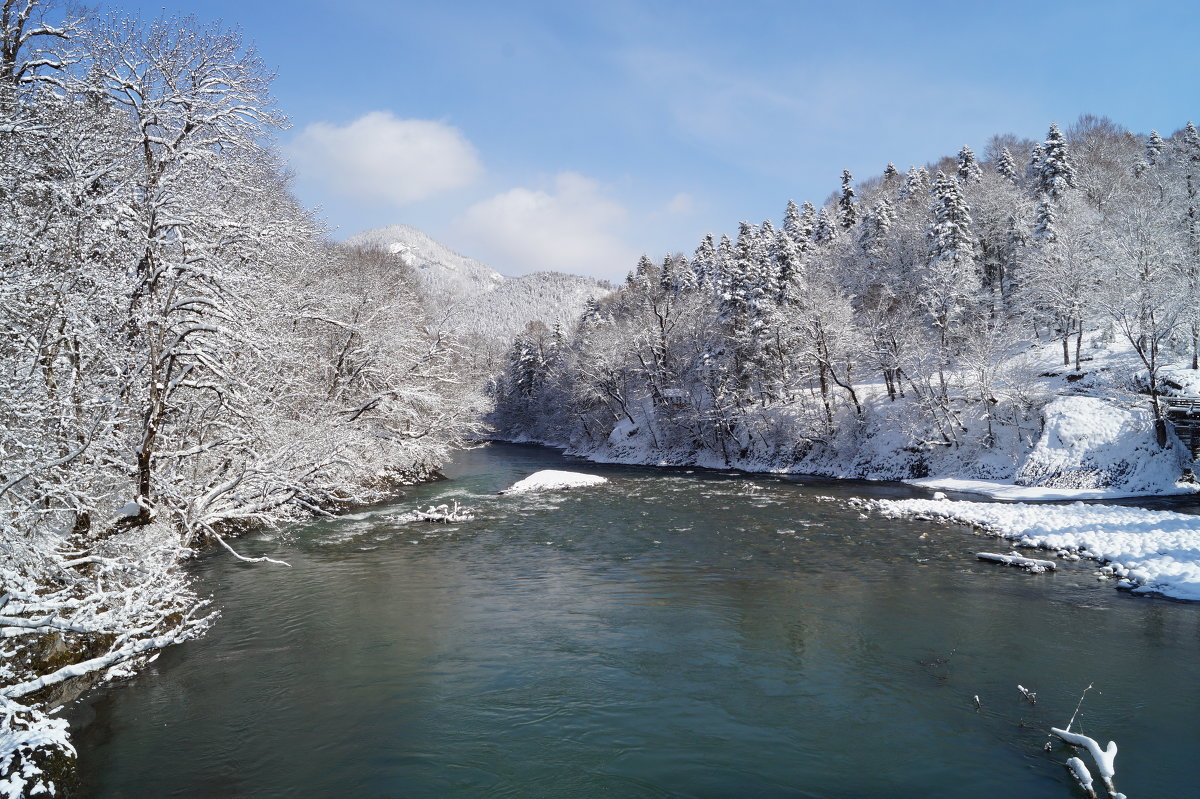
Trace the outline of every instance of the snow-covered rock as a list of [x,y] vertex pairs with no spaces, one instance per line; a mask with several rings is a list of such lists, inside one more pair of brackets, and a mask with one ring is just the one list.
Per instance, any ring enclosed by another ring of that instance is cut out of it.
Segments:
[[541,470],[519,481],[500,493],[521,493],[537,491],[559,490],[600,485],[608,482],[607,478],[601,476],[556,470]]

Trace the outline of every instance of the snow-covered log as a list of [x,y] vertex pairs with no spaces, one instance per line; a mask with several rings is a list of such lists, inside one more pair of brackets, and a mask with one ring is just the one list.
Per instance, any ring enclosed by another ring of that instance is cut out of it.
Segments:
[[1109,741],[1106,748],[1102,749],[1096,741],[1088,736],[1052,727],[1051,732],[1070,744],[1083,747],[1089,752],[1106,787],[1111,794],[1115,794],[1115,788],[1113,784],[1115,773],[1114,763],[1117,752],[1117,744],[1113,741]]
[[1083,789],[1091,799],[1096,799],[1096,795],[1093,785],[1093,778],[1083,761],[1075,756],[1066,760],[1066,765]]
[[1023,568],[1033,573],[1042,573],[1046,571],[1053,571],[1057,570],[1057,564],[1052,561],[1029,558],[1018,555],[1014,553],[1006,555],[997,553],[979,552],[977,558],[985,561],[1001,563],[1007,565]]

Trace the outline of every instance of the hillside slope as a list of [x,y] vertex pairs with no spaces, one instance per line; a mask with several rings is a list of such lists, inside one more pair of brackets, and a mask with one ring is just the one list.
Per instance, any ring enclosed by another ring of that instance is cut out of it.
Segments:
[[588,277],[552,272],[539,272],[517,277],[506,277],[481,262],[454,252],[423,232],[406,225],[392,225],[362,232],[346,240],[348,246],[376,246],[395,254],[414,269],[430,302],[432,314],[445,328],[485,346],[490,351],[498,344],[498,352],[506,351],[510,340],[532,322],[540,322],[551,328],[556,324],[573,322],[582,312],[590,299],[603,297],[613,291],[611,284]]

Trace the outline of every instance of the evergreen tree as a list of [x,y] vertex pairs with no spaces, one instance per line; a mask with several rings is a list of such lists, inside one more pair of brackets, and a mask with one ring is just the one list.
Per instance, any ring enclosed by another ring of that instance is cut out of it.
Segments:
[[838,203],[838,209],[839,223],[844,230],[850,230],[857,222],[857,213],[855,201],[856,196],[851,184],[852,178],[851,172],[847,169],[842,172],[841,185],[841,193]]
[[690,265],[697,284],[701,286],[711,285],[719,272],[716,266],[716,253],[712,233],[707,233],[696,250]]
[[883,175],[883,180],[885,183],[899,176],[898,171],[893,162],[889,162],[886,166]]
[[813,234],[813,240],[816,244],[820,245],[829,243],[834,238],[835,232],[835,228],[825,207],[822,207],[817,213]]
[[1164,148],[1165,144],[1164,140],[1157,131],[1152,129],[1147,140],[1145,156],[1145,163],[1149,166],[1153,166],[1157,164],[1159,155]]
[[996,165],[996,170],[999,175],[1014,184],[1019,182],[1016,164],[1014,159],[1008,148],[1004,148],[997,160]]
[[801,223],[795,242],[802,255],[810,249],[811,244],[815,239],[815,234],[817,219],[817,214],[813,205],[809,201],[804,201],[801,211]]
[[1055,203],[1047,196],[1043,196],[1039,201],[1035,212],[1033,234],[1033,238],[1037,241],[1044,244],[1051,244],[1055,242],[1058,236],[1056,227],[1057,217],[1057,209]]
[[899,198],[915,203],[923,201],[927,194],[928,182],[928,173],[924,167],[918,168],[911,165],[899,194]]
[[777,279],[775,297],[776,303],[782,306],[795,304],[799,298],[799,282],[802,276],[803,270],[801,254],[791,236],[784,230],[779,233],[775,250],[776,274]]
[[957,158],[958,164],[957,175],[960,183],[964,184],[971,182],[982,180],[982,169],[977,160],[975,155],[969,146],[964,145],[959,152]]
[[1038,167],[1038,186],[1041,192],[1052,200],[1057,202],[1067,189],[1075,185],[1075,171],[1070,160],[1065,138],[1055,123],[1051,123],[1047,139],[1043,144],[1043,152]]
[[969,207],[964,200],[959,182],[939,172],[935,179],[932,191],[934,199],[934,220],[928,232],[930,260],[935,263],[965,263],[974,257],[973,237],[970,230],[972,222]]
[[885,238],[895,219],[895,213],[891,203],[887,198],[881,198],[863,217],[859,242],[861,249],[865,254],[872,255],[878,252],[882,249]]
[[1039,179],[1041,169],[1041,165],[1044,155],[1044,146],[1040,143],[1036,143],[1031,149],[1029,162],[1026,167],[1026,176],[1032,182],[1036,183]]
[[600,307],[599,301],[594,297],[588,299],[581,317],[581,324],[585,326],[594,326],[600,323],[603,318]]

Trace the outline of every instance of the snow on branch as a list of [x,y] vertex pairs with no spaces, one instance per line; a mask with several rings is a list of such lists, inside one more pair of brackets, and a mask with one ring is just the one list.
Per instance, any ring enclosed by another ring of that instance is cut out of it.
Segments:
[[1048,571],[1053,571],[1057,570],[1057,564],[1052,561],[1029,558],[1018,555],[1014,552],[1008,555],[984,552],[978,552],[977,558],[984,561],[995,562],[1024,569],[1033,573],[1042,573]]

